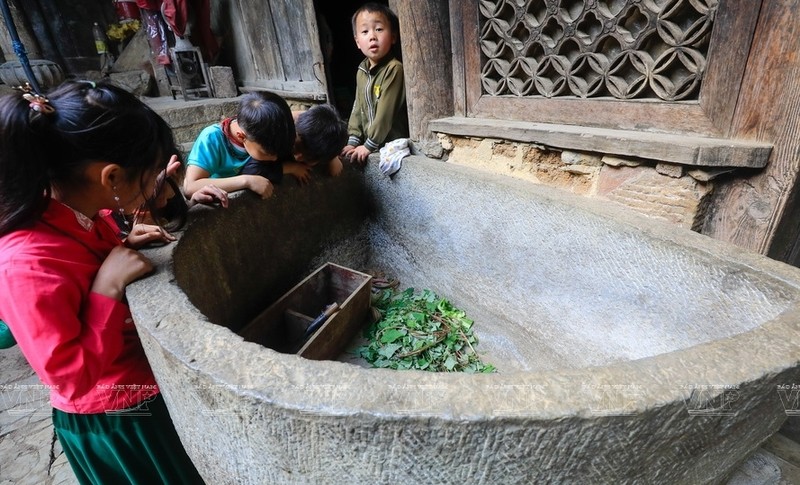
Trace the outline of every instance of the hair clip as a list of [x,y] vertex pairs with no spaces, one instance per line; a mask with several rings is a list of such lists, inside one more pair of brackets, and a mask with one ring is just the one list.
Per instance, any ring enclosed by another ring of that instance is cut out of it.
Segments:
[[49,104],[49,100],[45,97],[34,92],[29,83],[26,83],[25,86],[20,86],[16,88],[24,92],[23,98],[29,102],[30,109],[37,112],[47,114],[53,113],[55,110],[53,106]]

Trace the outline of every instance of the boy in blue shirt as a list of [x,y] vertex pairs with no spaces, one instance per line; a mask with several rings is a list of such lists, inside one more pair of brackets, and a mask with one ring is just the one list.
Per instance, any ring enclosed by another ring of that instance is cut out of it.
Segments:
[[246,94],[241,101],[237,116],[204,128],[194,143],[188,157],[183,187],[185,195],[189,198],[204,186],[211,184],[227,192],[248,189],[266,199],[273,193],[273,183],[267,178],[260,175],[240,174],[241,169],[253,158],[279,176],[286,172],[297,176],[298,172],[307,173],[307,169],[294,162],[283,164],[283,161],[292,160],[292,152],[296,134],[291,110],[284,99],[272,92],[260,91]]

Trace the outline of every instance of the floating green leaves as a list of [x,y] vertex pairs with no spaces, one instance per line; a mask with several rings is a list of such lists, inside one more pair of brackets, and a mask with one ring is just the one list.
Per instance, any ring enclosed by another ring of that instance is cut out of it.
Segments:
[[465,312],[452,306],[447,300],[440,298],[430,290],[423,290],[421,294],[415,294],[413,287],[398,293],[391,289],[383,290],[374,297],[373,304],[381,312],[382,318],[367,329],[365,334],[370,343],[357,349],[357,354],[376,367],[398,369],[413,369],[440,372],[450,372],[489,373],[495,370],[494,366],[482,362],[475,350],[477,340],[472,331],[473,321],[467,318]]

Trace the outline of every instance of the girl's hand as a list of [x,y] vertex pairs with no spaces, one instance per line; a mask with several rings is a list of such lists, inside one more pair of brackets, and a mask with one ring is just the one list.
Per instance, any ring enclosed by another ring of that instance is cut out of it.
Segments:
[[100,267],[91,287],[91,291],[121,301],[124,295],[126,286],[132,282],[153,271],[153,265],[147,258],[137,251],[123,246],[115,246]]
[[150,243],[155,242],[167,243],[177,240],[174,236],[170,234],[162,228],[156,225],[138,223],[134,225],[131,231],[128,235],[125,241],[126,245],[131,248],[136,249],[140,248]]
[[155,192],[154,197],[158,197],[161,193],[167,179],[175,175],[179,169],[181,165],[181,163],[178,159],[177,155],[172,155],[169,160],[166,168],[159,173],[156,178],[155,185]]
[[197,204],[201,204],[210,205],[218,202],[223,208],[228,208],[228,193],[212,184],[209,184],[194,193],[188,203],[190,207]]
[[350,145],[346,145],[342,150],[340,154],[341,158],[349,159],[352,151],[357,147]]
[[163,173],[164,173],[165,177],[170,177],[176,174],[181,164],[179,160],[177,155],[172,155],[169,160],[167,165]]
[[259,175],[244,175],[246,178],[246,184],[248,189],[259,195],[263,199],[269,198],[272,195],[274,188],[271,182],[266,178]]

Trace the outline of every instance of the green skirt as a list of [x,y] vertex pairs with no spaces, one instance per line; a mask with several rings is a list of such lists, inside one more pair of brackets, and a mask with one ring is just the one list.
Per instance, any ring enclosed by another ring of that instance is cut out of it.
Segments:
[[114,413],[88,414],[75,414],[53,409],[53,421],[57,437],[80,484],[200,484],[204,483],[182,446],[162,397],[159,393],[151,400],[144,401],[137,407]]

